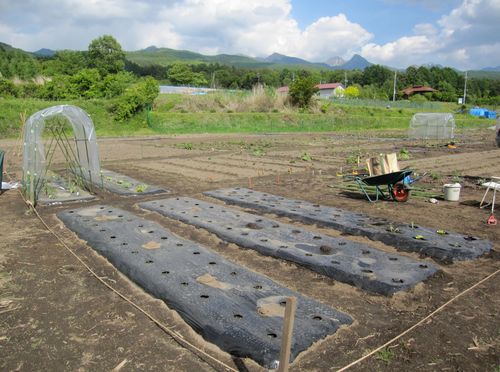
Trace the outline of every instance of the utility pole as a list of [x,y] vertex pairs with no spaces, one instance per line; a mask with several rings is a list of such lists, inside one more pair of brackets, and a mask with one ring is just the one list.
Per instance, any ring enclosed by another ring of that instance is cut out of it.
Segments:
[[468,76],[467,75],[467,71],[465,71],[465,77],[464,88],[463,101],[463,105],[467,104],[466,103],[467,84],[467,80]]
[[393,97],[392,101],[395,102],[396,98],[396,88],[397,74],[397,70],[394,71],[394,75],[393,92]]
[[344,73],[344,87],[347,88],[348,81],[347,78],[347,74],[345,70]]

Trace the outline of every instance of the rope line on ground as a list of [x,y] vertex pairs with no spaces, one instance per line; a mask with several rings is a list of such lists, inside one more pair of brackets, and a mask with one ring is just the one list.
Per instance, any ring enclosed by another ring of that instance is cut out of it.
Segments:
[[373,350],[369,353],[336,371],[341,372],[346,370],[358,364],[367,359],[379,351],[387,347],[391,344],[410,332],[416,328],[436,314],[442,311],[446,307],[453,302],[470,291],[491,278],[500,272],[500,269],[498,269],[467,289],[458,294],[425,317],[415,324],[403,332],[393,338],[382,345]]
[[[101,283],[117,295],[142,313],[183,347],[189,350],[213,367],[215,369],[219,369],[216,367],[223,367],[223,371],[239,372],[237,370],[209,354],[205,351],[199,348],[188,341],[179,333],[173,330],[154,317],[154,316],[116,289],[103,280],[90,266],[83,261],[80,256],[76,254],[56,232],[49,226],[31,203],[24,196],[20,188],[18,190],[24,202],[35,214],[44,226],[63,246],[67,250]],[[11,174],[4,172],[9,178],[9,180],[12,180]]]

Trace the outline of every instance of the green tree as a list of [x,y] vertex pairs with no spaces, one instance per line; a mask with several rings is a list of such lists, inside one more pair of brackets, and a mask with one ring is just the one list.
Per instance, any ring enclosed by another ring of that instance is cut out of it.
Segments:
[[457,96],[455,88],[449,83],[446,81],[441,81],[438,83],[438,87],[440,95],[436,95],[439,96],[440,100],[450,102],[456,102],[457,100]]
[[85,52],[68,50],[57,51],[52,59],[48,59],[43,62],[43,73],[47,75],[52,76],[57,74],[61,74],[72,75],[83,69],[88,67],[88,63]]
[[124,93],[126,89],[134,80],[134,77],[131,73],[123,71],[116,74],[111,74],[106,76],[101,82],[99,88],[103,97],[108,98],[116,97]]
[[375,85],[376,87],[380,87],[384,84],[386,80],[391,79],[393,73],[387,68],[383,66],[379,65],[372,65],[368,67],[363,71],[363,85]]
[[39,73],[40,63],[30,54],[21,50],[13,48],[7,49],[9,48],[3,46],[0,41],[0,77],[7,78],[18,77],[22,79],[30,78],[35,76]]
[[89,65],[98,69],[102,77],[112,73],[116,73],[124,70],[125,62],[125,54],[122,49],[120,44],[116,40],[116,39],[109,35],[104,35],[96,39],[92,40],[88,47],[88,53]]
[[208,83],[205,77],[202,73],[197,72],[193,72],[192,68],[188,65],[179,63],[174,63],[176,64],[171,65],[168,71],[167,76],[171,83],[175,85],[187,85],[198,86],[207,85]]
[[316,85],[316,83],[311,77],[307,76],[300,76],[294,80],[289,87],[289,94],[292,104],[301,108],[305,108],[309,107],[312,98],[319,90]]
[[344,90],[344,96],[348,98],[358,98],[360,95],[360,90],[357,86],[353,85],[351,85]]

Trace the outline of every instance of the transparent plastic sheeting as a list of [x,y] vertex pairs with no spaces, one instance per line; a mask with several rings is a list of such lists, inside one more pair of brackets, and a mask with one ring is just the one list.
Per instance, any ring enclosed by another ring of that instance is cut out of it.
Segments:
[[409,138],[422,139],[450,139],[454,138],[455,122],[453,115],[449,113],[417,113],[412,118],[410,123],[409,134],[408,133]]
[[93,123],[89,115],[84,111],[78,107],[70,105],[58,105],[39,111],[31,116],[25,123],[24,136],[23,179],[24,184],[28,186],[30,178],[33,178],[34,184],[41,188],[43,182],[38,182],[39,178],[43,176],[46,166],[46,162],[44,146],[42,140],[42,136],[45,126],[45,122],[48,118],[60,115],[68,119],[72,127],[76,146],[76,155],[84,176],[93,179],[99,179],[100,175],[100,163],[95,131]]

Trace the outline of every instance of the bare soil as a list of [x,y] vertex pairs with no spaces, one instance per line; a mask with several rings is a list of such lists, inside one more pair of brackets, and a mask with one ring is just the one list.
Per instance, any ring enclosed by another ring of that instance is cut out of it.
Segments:
[[[445,143],[406,140],[398,133],[343,135],[336,134],[206,135],[148,138],[108,138],[98,141],[103,167],[170,190],[169,196],[188,196],[211,200],[200,193],[214,188],[240,186],[392,219],[477,236],[494,242],[493,252],[476,260],[444,265],[440,263],[441,272],[411,290],[388,297],[374,295],[315,273],[292,263],[267,257],[225,242],[206,231],[141,210],[135,205],[138,201],[157,199],[163,196],[121,197],[106,192],[98,193],[98,200],[84,204],[107,203],[123,208],[156,221],[181,236],[202,243],[228,259],[266,276],[280,284],[351,315],[356,322],[303,352],[291,366],[292,370],[335,370],[348,364],[402,332],[464,290],[500,268],[500,226],[486,225],[490,210],[478,208],[484,191],[479,183],[493,175],[500,176],[500,150],[495,147],[493,130],[468,130],[455,140],[457,148],[448,148]],[[0,370],[123,370],[209,370],[213,367],[177,343],[134,307],[104,286],[54,238],[25,206],[19,193],[13,190],[0,194]],[[428,321],[381,352],[356,366],[351,370],[390,371],[498,371],[500,364],[500,274],[458,299]],[[407,149],[411,158],[400,163],[429,174],[417,184],[439,194],[444,183],[458,181],[463,185],[460,202],[429,203],[426,197],[411,197],[407,203],[384,202],[370,204],[357,192],[340,189],[344,175],[361,166],[367,156],[399,151]],[[235,368],[257,370],[261,368],[249,360],[236,360],[197,336],[174,311],[136,286],[71,232],[54,215],[68,205],[38,207],[43,218],[100,277],[194,344]],[[6,171],[20,179],[22,159],[18,154],[19,141],[1,140],[0,147],[6,150]],[[270,215],[276,219],[335,236],[340,232],[308,225]],[[394,248],[359,237],[347,237],[391,252]],[[61,156],[56,158],[55,170],[63,167]],[[417,254],[398,252],[416,258]]]

